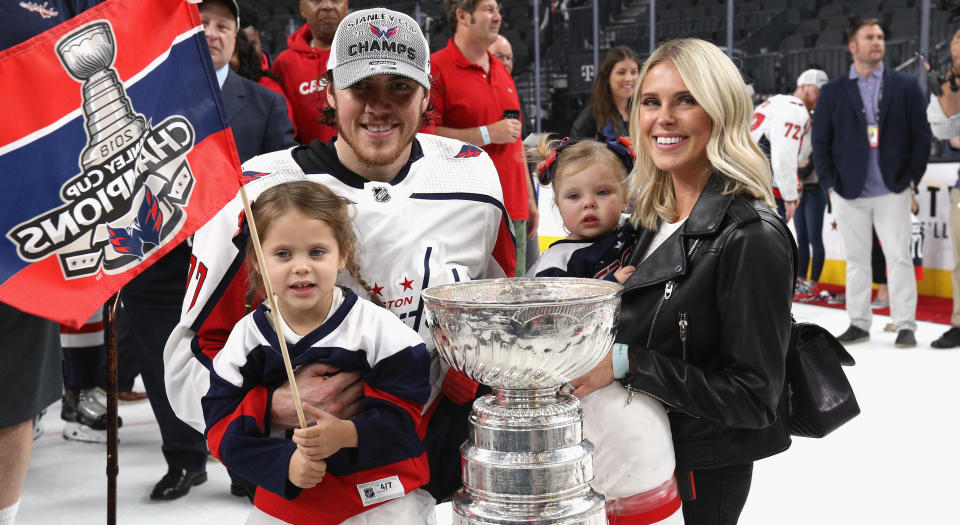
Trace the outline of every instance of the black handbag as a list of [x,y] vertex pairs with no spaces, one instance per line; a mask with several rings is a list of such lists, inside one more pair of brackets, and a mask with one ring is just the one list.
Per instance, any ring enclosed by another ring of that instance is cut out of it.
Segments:
[[834,336],[818,325],[793,321],[786,363],[786,394],[788,402],[789,432],[793,436],[822,438],[861,413],[854,392],[840,365],[853,366],[856,362]]

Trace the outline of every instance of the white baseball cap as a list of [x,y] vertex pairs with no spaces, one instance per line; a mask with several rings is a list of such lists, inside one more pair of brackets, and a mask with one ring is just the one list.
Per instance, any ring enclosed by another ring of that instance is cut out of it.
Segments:
[[827,73],[818,69],[809,69],[802,72],[797,79],[797,86],[808,85],[813,85],[819,89],[823,87],[829,80]]
[[430,63],[428,43],[417,23],[408,15],[383,8],[374,8],[354,12],[348,15],[340,22],[331,44],[331,51],[326,68],[333,72],[333,83],[337,89],[346,89],[358,81],[374,76],[386,74],[407,77],[430,89]]

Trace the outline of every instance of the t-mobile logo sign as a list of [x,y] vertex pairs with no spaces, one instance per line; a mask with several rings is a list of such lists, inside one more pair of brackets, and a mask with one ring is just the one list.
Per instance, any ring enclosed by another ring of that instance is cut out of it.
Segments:
[[587,64],[581,66],[580,70],[581,76],[586,83],[590,83],[593,81],[595,73],[593,64]]

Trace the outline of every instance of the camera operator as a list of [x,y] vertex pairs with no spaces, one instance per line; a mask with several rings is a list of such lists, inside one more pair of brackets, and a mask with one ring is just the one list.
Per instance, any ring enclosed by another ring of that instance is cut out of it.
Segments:
[[927,110],[928,119],[934,136],[940,139],[946,140],[960,135],[960,29],[958,29],[950,42],[951,66],[947,74],[947,79],[941,86],[939,97],[932,95]]
[[[950,43],[951,66],[947,74],[947,80],[941,84],[939,96],[932,94],[927,110],[928,117],[933,135],[938,139],[948,140],[951,147],[960,146],[956,140],[960,133],[960,30],[956,31]],[[946,349],[960,346],[960,207],[960,181],[949,190],[951,203],[949,219],[954,259],[954,266],[951,273],[953,292],[953,307],[951,319],[951,328],[931,343],[932,348]]]

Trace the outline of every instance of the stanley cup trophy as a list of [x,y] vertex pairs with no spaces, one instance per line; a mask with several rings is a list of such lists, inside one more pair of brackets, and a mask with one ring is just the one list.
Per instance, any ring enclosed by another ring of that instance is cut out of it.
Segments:
[[441,357],[452,367],[495,391],[475,401],[470,415],[469,439],[461,446],[463,486],[453,497],[454,525],[509,524],[593,525],[606,524],[605,498],[590,487],[593,476],[592,444],[583,438],[581,405],[576,397],[558,388],[589,371],[601,361],[613,343],[619,313],[621,285],[596,279],[551,278],[547,279],[503,279],[458,283],[429,288],[423,292],[431,332]]

